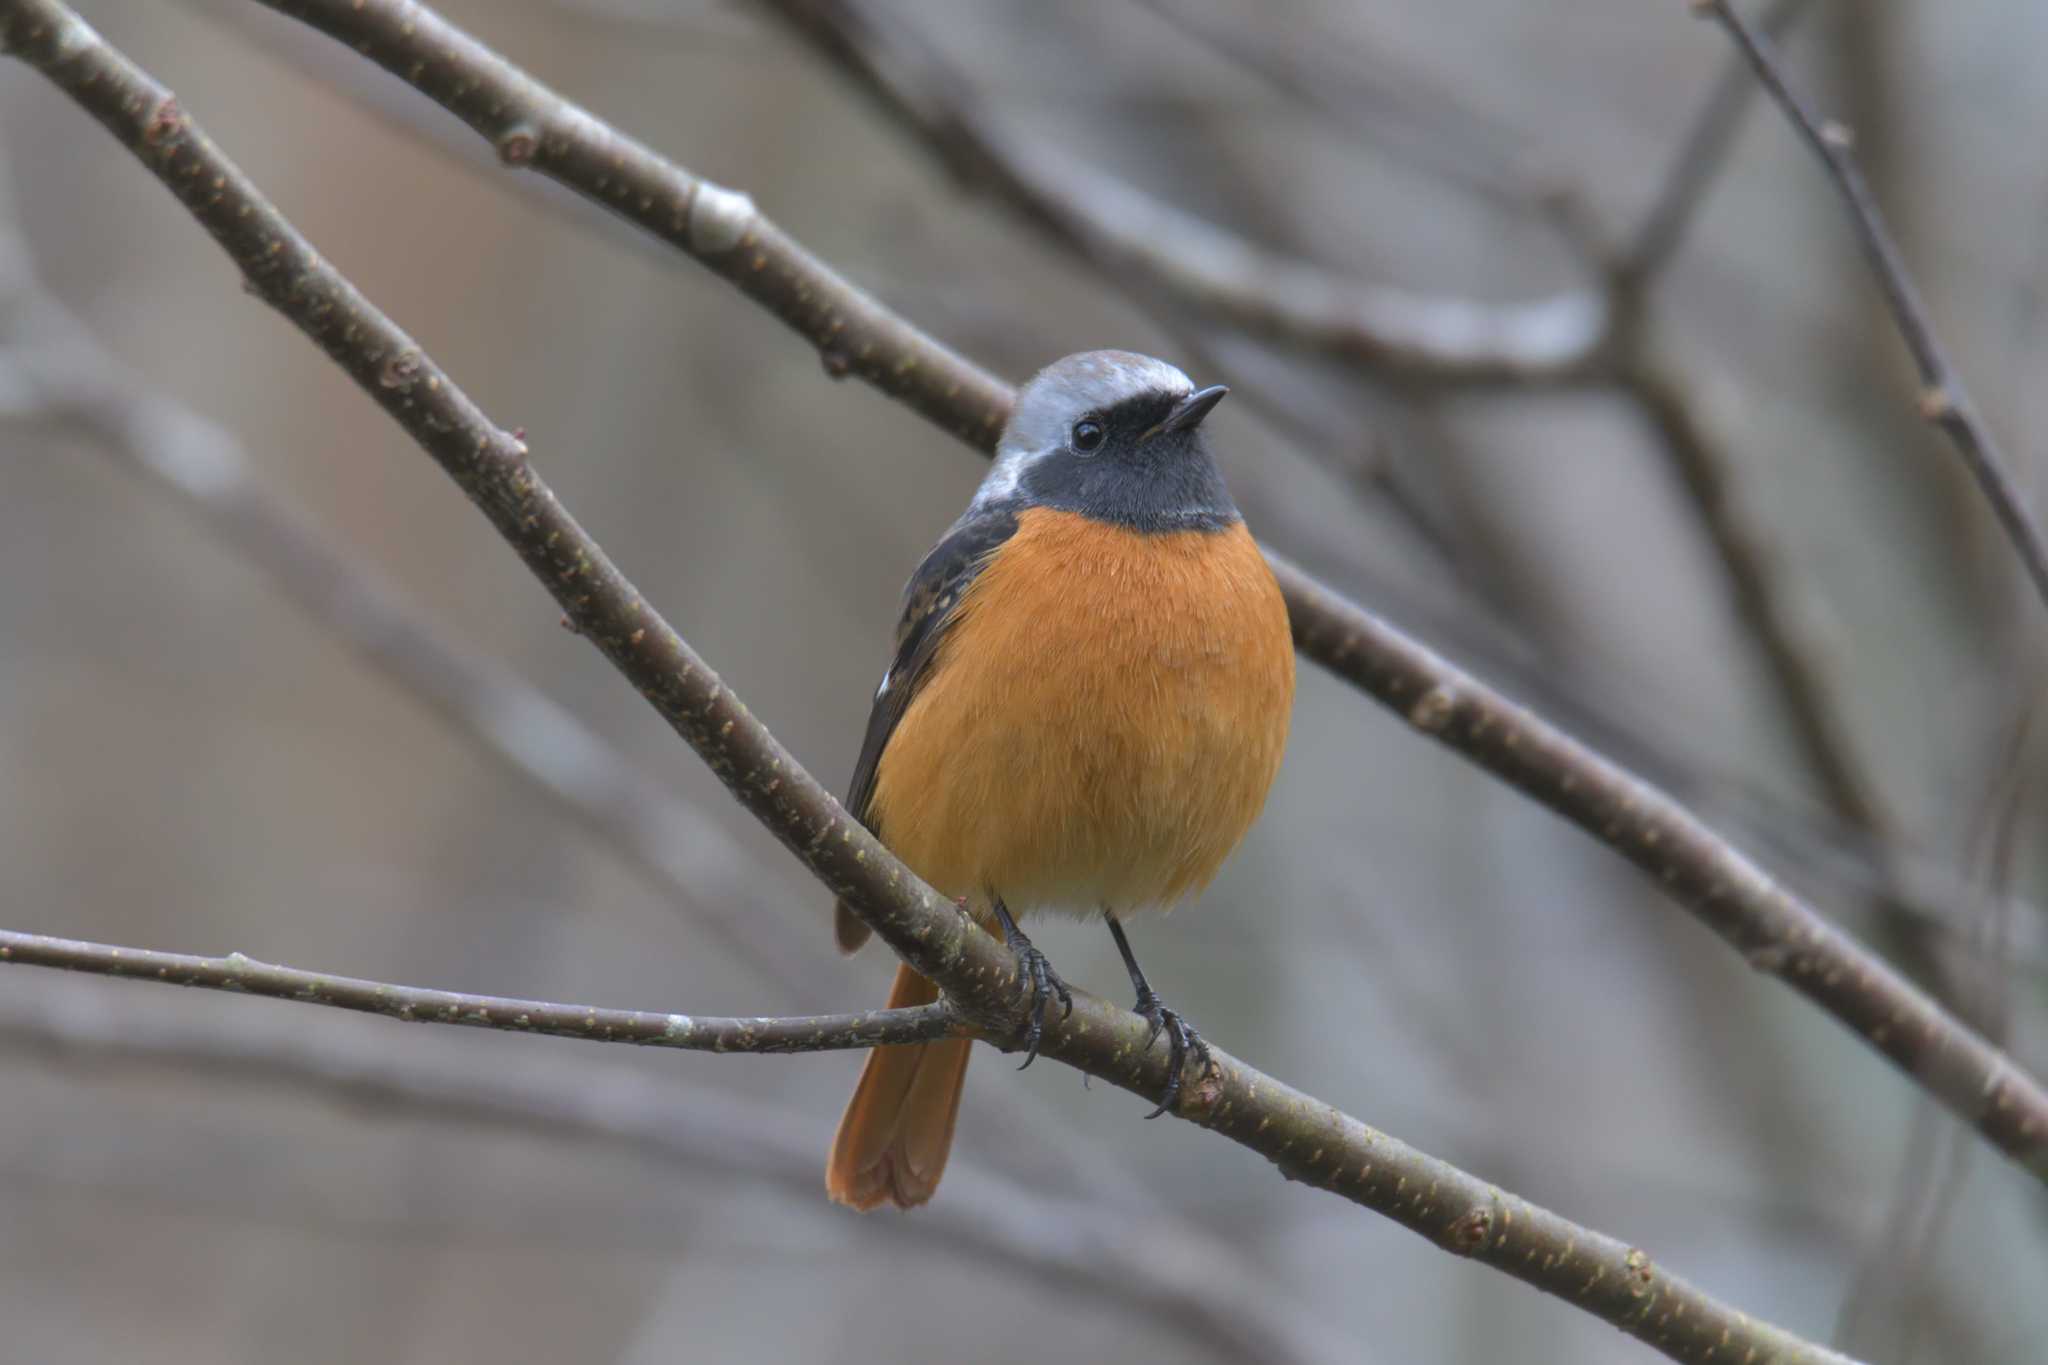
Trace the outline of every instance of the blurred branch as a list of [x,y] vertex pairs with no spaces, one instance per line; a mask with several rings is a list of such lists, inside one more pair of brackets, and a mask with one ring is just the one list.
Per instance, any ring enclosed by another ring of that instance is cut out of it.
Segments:
[[1852,153],[1853,135],[1845,125],[1820,118],[1788,83],[1770,38],[1739,15],[1729,0],[1689,0],[1695,11],[1713,18],[1729,33],[1761,82],[1820,160],[1848,209],[1851,224],[1921,377],[1920,414],[1947,436],[1990,504],[2044,605],[2048,605],[2048,544],[2011,473],[2009,462],[1978,410],[1933,329],[1932,320]]
[[1543,177],[1539,152],[1523,132],[1505,127],[1470,103],[1455,89],[1388,60],[1302,13],[1290,13],[1283,26],[1254,9],[1221,12],[1207,5],[1192,8],[1178,0],[1137,0],[1178,33],[1197,42],[1221,60],[1251,72],[1271,88],[1328,119],[1335,120],[1413,166],[1510,209],[1546,218],[1569,232],[1571,223],[1558,221],[1555,186]]
[[[1900,1362],[1911,1362],[1931,1311],[1926,1266],[1939,1247],[1976,1150],[1942,1123],[1933,1105],[1917,1105],[1886,1216],[1867,1246],[1838,1311],[1833,1338],[1850,1350],[1859,1339],[1890,1349]],[[2002,1042],[2010,1035],[2012,886],[2020,828],[2033,774],[2029,741],[2039,701],[2022,695],[2011,724],[2000,726],[1993,771],[1986,776],[1986,791],[1967,827],[1965,861],[1983,866],[1983,890],[1975,899],[1972,941],[1984,954],[1971,964],[1977,1016],[1990,1037]],[[1938,1177],[1934,1169],[1946,1148],[1946,1171]]]
[[[1736,615],[1759,649],[1804,757],[1833,813],[1870,849],[1878,889],[1873,905],[1940,999],[1956,1008],[1963,1004],[1953,964],[1929,942],[1926,910],[1912,903],[1905,889],[1897,830],[1874,778],[1861,760],[1849,730],[1840,679],[1800,592],[1737,494],[1733,461],[1714,436],[1686,377],[1658,358],[1646,320],[1650,292],[1681,246],[1726,161],[1756,86],[1748,66],[1738,53],[1729,59],[1685,136],[1639,226],[1605,264],[1619,316],[1613,378],[1655,437],[1725,571]],[[1808,8],[1807,0],[1776,0],[1758,22],[1774,38],[1789,29]]]
[[720,1053],[794,1053],[859,1049],[957,1036],[965,1031],[957,1009],[943,1001],[929,1006],[812,1016],[726,1018],[603,1008],[412,987],[313,972],[253,960],[240,953],[211,958],[0,930],[0,962],[266,997],[379,1015],[404,1022],[442,1024]]
[[[1014,955],[921,882],[843,811],[639,594],[562,506],[528,461],[525,444],[497,427],[415,343],[329,266],[183,112],[170,92],[116,52],[56,0],[0,0],[0,46],[26,60],[95,117],[167,187],[241,269],[250,287],[321,346],[465,491],[579,627],[753,813],[910,964],[939,983],[971,1029],[1002,1038],[1016,1033],[1022,1004]],[[1653,1267],[1645,1254],[1511,1196],[1216,1051],[1213,1070],[1196,1077],[1181,1113],[1269,1158],[1286,1174],[1382,1213],[1454,1252],[1480,1260],[1601,1317],[1680,1360],[1734,1344],[1788,1361],[1842,1358],[1740,1313]],[[1049,1022],[1044,1053],[1155,1100],[1166,1080],[1140,1017],[1077,991],[1072,1014]]]
[[[1731,61],[1720,74],[1704,106],[1687,133],[1653,203],[1612,268],[1625,279],[1639,284],[1658,274],[1677,251],[1726,161],[1755,87],[1742,61]],[[1807,9],[1810,0],[1777,0],[1759,21],[1760,29],[1775,38],[1791,27]]]
[[[1289,607],[1298,649],[1406,718],[1410,725],[1477,762],[1604,842],[1661,882],[1669,895],[1742,953],[1751,967],[1778,977],[1852,1029],[2020,1165],[2048,1182],[2048,1089],[1920,989],[1837,928],[1672,797],[1500,694],[1371,613],[1269,553]],[[546,131],[524,158],[637,221],[633,205],[667,205],[649,226],[689,250],[661,226],[671,218],[761,265],[748,275],[809,280],[802,317],[778,313],[812,339],[865,348],[867,334],[833,326],[814,336],[802,320],[879,315],[873,346],[889,348],[896,369],[919,378],[898,395],[948,431],[980,433],[976,446],[986,454],[1007,413],[1011,390],[855,291],[806,253],[785,262],[777,253],[793,242],[763,221],[743,195],[697,182],[549,91],[423,6],[382,0],[262,0],[304,18],[415,85],[488,136],[505,128]],[[784,814],[790,788],[759,788],[765,764],[792,762],[778,747],[740,744],[741,775],[730,772],[735,751],[704,736],[709,710],[737,711],[714,677],[672,631],[647,629],[636,593],[609,591],[595,639],[628,675],[641,680],[651,652],[679,661],[685,675],[647,694],[764,820]],[[828,801],[798,812],[803,832],[777,831],[836,892],[872,883],[873,867],[852,856],[816,859],[821,836],[837,854],[866,838]],[[482,432],[450,453],[451,472],[495,517],[504,489],[475,482],[499,460],[524,461],[524,450],[466,404],[438,420]],[[938,963],[989,952],[981,937],[950,930],[938,944],[914,937],[934,922],[907,909],[876,924],[883,937],[930,977],[947,980]],[[562,582],[603,582],[610,572],[533,543],[531,528],[500,525],[562,600]],[[371,356],[346,354],[351,374],[401,422],[413,411]],[[1008,954],[999,950],[978,960],[994,976],[1014,970]],[[394,328],[387,344],[394,363],[417,350]],[[564,601],[573,619],[592,608],[587,596]],[[415,363],[405,373],[408,395],[422,382]],[[548,514],[573,527],[547,495]],[[309,249],[306,271],[325,271]],[[443,427],[426,433],[445,447]],[[222,242],[241,260],[231,233]]]
[[[0,992],[0,1049],[43,1055],[75,1076],[83,1065],[117,1064],[171,1069],[236,1085],[276,1087],[347,1105],[352,1111],[478,1125],[563,1141],[607,1143],[652,1156],[696,1180],[743,1179],[776,1188],[823,1221],[844,1216],[819,1199],[817,1140],[809,1118],[683,1079],[529,1049],[479,1068],[472,1059],[418,1046],[395,1048],[321,1018],[321,1027],[258,1029],[190,1018],[146,993],[109,991],[55,977],[35,990]],[[975,1153],[961,1152],[947,1169],[946,1196],[909,1219],[875,1219],[863,1228],[940,1244],[1114,1302],[1133,1304],[1222,1356],[1263,1365],[1337,1357],[1299,1323],[1300,1309],[1272,1285],[1246,1281],[1243,1270],[1211,1244],[1187,1238],[1179,1223],[1021,1187],[978,1166]]]
[[1760,649],[1804,755],[1831,807],[1846,825],[1874,841],[1880,862],[1894,831],[1875,783],[1856,756],[1835,677],[1800,596],[1787,581],[1781,563],[1739,500],[1730,459],[1711,433],[1686,381],[1643,349],[1620,362],[1623,391],[1649,427],[1674,472],[1726,574],[1736,614]]
[[[1656,357],[1644,319],[1648,292],[1676,254],[1728,156],[1755,86],[1742,62],[1731,59],[1687,133],[1640,225],[1606,266],[1621,319],[1615,344],[1614,379],[1655,436],[1726,572],[1738,617],[1760,648],[1809,765],[1838,817],[1877,844],[1881,863],[1894,834],[1875,783],[1858,760],[1828,656],[1770,546],[1734,496],[1732,462],[1712,434],[1687,381]],[[1760,23],[1773,35],[1788,29],[1807,7],[1808,0],[1777,0]]]
[[1057,243],[1116,278],[1130,271],[1209,315],[1263,336],[1324,351],[1418,380],[1466,383],[1555,382],[1583,371],[1606,340],[1610,310],[1600,293],[1581,291],[1531,303],[1498,305],[1372,286],[1264,249],[1084,163],[1016,137],[981,110],[954,70],[905,28],[855,0],[767,0],[766,6],[823,55],[851,74],[858,89],[930,150],[964,184],[990,192]]
[[[24,290],[13,301],[23,320],[8,330],[16,344],[0,351],[0,386],[20,394],[10,415],[61,418],[82,426],[121,467],[186,505],[218,539],[256,567],[307,616],[438,714],[486,754],[537,787],[574,821],[630,861],[728,952],[770,981],[801,989],[820,978],[814,961],[769,918],[786,907],[769,892],[778,875],[749,856],[704,813],[640,770],[615,745],[504,664],[447,639],[393,585],[359,564],[322,532],[300,508],[262,488],[236,438],[191,409],[149,391],[48,295]],[[9,224],[0,218],[0,257],[9,254]]]

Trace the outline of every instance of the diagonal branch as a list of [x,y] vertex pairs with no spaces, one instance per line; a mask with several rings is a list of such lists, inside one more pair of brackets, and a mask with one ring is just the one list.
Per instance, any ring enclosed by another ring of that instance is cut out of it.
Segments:
[[[1843,1022],[2021,1166],[2048,1182],[2048,1088],[1892,968],[1841,931],[1674,798],[1483,683],[1369,611],[1269,554],[1286,598],[1298,650],[1406,718],[1411,726],[1481,765],[1607,844],[1663,884],[1667,893],[1762,971],[1774,975]],[[850,368],[987,454],[1008,412],[1011,390],[839,279],[733,191],[698,180],[555,94],[422,5],[388,0],[261,0],[313,24],[400,76],[501,147],[515,143],[514,157],[662,237],[734,281],[821,349],[829,368]],[[650,698],[694,715],[701,664],[688,654],[692,690]],[[400,418],[381,373],[355,362],[351,371]],[[900,920],[883,936],[901,951],[913,920]],[[540,556],[540,567],[580,578],[587,570]],[[641,628],[636,597],[631,612],[609,624],[627,631]],[[622,668],[639,662],[633,649],[606,649]],[[1004,955],[980,960],[988,973],[1011,970]],[[804,816],[814,830],[827,819],[820,806]],[[937,952],[964,952],[950,933]],[[834,831],[846,824],[832,804]],[[748,747],[748,763],[768,762]]]
[[[792,935],[763,931],[782,907],[774,902],[772,872],[731,840],[708,814],[641,770],[617,746],[503,663],[448,639],[390,582],[357,563],[298,506],[264,489],[236,439],[200,414],[143,388],[74,318],[41,293],[26,291],[11,301],[24,320],[0,355],[0,383],[21,389],[24,412],[68,420],[101,438],[96,444],[127,472],[173,496],[316,623],[471,739],[481,751],[531,783],[577,824],[624,856],[696,926],[765,981],[796,987],[819,977]],[[0,222],[0,257],[8,253],[7,227]]]
[[[777,919],[797,908],[774,891],[784,879],[725,835],[702,809],[655,780],[579,718],[501,663],[450,641],[393,584],[351,558],[303,509],[263,487],[236,438],[189,407],[147,389],[37,282],[25,245],[0,202],[0,309],[12,344],[0,345],[0,415],[71,419],[102,438],[99,446],[122,466],[189,507],[223,543],[256,567],[315,621],[538,789],[673,896],[678,907],[786,998],[801,998],[821,981],[813,937],[782,932]],[[990,1095],[986,1122],[1015,1150],[1042,1148],[1060,1137],[1057,1122],[1015,1093]],[[1066,1154],[1062,1172],[1086,1189],[1127,1202],[1143,1192],[1115,1159],[1092,1148]],[[1203,1240],[1212,1259],[1232,1257],[1236,1249],[1207,1230],[1156,1208],[1155,1219],[1176,1224],[1172,1239],[1184,1248]],[[1257,1274],[1246,1261],[1235,1274],[1242,1284]],[[1303,1358],[1299,1349],[1266,1358]]]
[[273,998],[379,1015],[403,1022],[441,1024],[719,1053],[795,1053],[863,1049],[956,1036],[965,1031],[958,1011],[949,1004],[815,1016],[714,1017],[605,1008],[405,986],[308,971],[257,961],[237,952],[215,958],[110,945],[0,929],[0,964],[18,964]]
[[[1783,581],[1780,562],[1736,494],[1733,470],[1680,376],[1642,348],[1633,347],[1617,371],[1625,393],[1655,437],[1677,477],[1725,571],[1736,614],[1755,639],[1785,707],[1794,734],[1828,804],[1845,825],[1883,849],[1891,842],[1892,822],[1874,780],[1857,757],[1823,647],[1811,625],[1803,600]],[[1896,880],[1888,870],[1879,869],[1883,880]]]
[[883,112],[911,132],[963,183],[989,192],[1058,244],[1116,280],[1135,275],[1177,299],[1249,332],[1361,362],[1411,380],[1466,384],[1557,383],[1585,373],[1608,338],[1610,311],[1600,292],[1583,290],[1522,304],[1490,304],[1373,286],[1261,248],[1082,162],[1020,138],[981,111],[956,74],[906,28],[856,0],[768,0],[766,7],[826,58],[846,71]]
[[[940,984],[971,1030],[1008,1038],[1020,1020],[1020,983],[1015,957],[919,880],[844,812],[650,606],[560,504],[528,461],[525,444],[496,426],[416,344],[329,266],[184,113],[170,92],[114,50],[57,0],[0,0],[0,50],[13,50],[95,117],[175,195],[241,269],[250,287],[320,345],[463,489],[576,623],[749,809],[907,961]],[[1677,1359],[1692,1359],[1730,1345],[1789,1361],[1840,1361],[1841,1357],[1745,1315],[1654,1267],[1645,1253],[1520,1200],[1241,1063],[1218,1049],[1214,1069],[1191,1086],[1182,1115],[1264,1155],[1287,1175],[1382,1213],[1452,1252],[1482,1261],[1603,1318]],[[1044,1053],[1131,1091],[1157,1098],[1166,1078],[1139,1016],[1078,992],[1072,1014],[1049,1027]]]
[[[1641,285],[1659,273],[1680,248],[1704,200],[1726,162],[1751,99],[1754,82],[1741,62],[1735,61],[1720,73],[1701,111],[1692,122],[1647,212],[1626,242],[1612,268],[1624,287]],[[1800,17],[1811,0],[1776,0],[1758,23],[1763,31],[1775,38],[1790,28]]]
[[2011,473],[2011,463],[1980,414],[1934,330],[1932,320],[1853,154],[1853,133],[1843,124],[1821,118],[1788,82],[1771,40],[1755,25],[1743,19],[1728,0],[1688,0],[1694,10],[1715,20],[1729,33],[1763,85],[1820,160],[1849,212],[1851,224],[1921,378],[1920,414],[1948,437],[1985,496],[2043,604],[2048,606],[2048,542]]

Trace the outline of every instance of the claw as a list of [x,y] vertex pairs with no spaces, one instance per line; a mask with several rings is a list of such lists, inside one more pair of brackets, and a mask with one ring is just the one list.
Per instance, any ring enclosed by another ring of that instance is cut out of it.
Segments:
[[1057,997],[1062,1005],[1062,1020],[1070,1016],[1073,1008],[1072,992],[1043,954],[1018,927],[1001,901],[997,899],[992,905],[1004,931],[1005,943],[1019,959],[1020,978],[1030,983],[1031,997],[1026,1016],[1023,1038],[1026,1057],[1017,1070],[1027,1069],[1039,1054],[1048,997]]
[[1207,1044],[1179,1012],[1167,1007],[1155,993],[1146,988],[1139,997],[1134,1009],[1149,1023],[1146,1047],[1147,1052],[1163,1033],[1167,1034],[1169,1051],[1167,1085],[1159,1106],[1145,1116],[1148,1120],[1175,1110],[1182,1092],[1182,1077],[1188,1055],[1192,1052],[1200,1064],[1199,1076],[1205,1079],[1215,1071],[1215,1064]]
[[1145,1047],[1147,1054],[1163,1032],[1169,1033],[1169,1076],[1160,1105],[1145,1118],[1152,1119],[1175,1109],[1182,1093],[1182,1076],[1188,1054],[1192,1052],[1201,1062],[1200,1078],[1206,1079],[1217,1070],[1210,1049],[1193,1027],[1178,1012],[1168,1008],[1150,986],[1136,961],[1124,930],[1113,912],[1105,907],[1103,914],[1138,996],[1134,1008],[1149,1024]]

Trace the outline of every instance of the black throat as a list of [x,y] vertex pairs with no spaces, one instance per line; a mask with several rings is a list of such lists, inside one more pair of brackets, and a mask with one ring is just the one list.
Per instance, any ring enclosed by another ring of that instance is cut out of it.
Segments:
[[1200,428],[1140,438],[1165,415],[1172,401],[1138,400],[1103,415],[1110,434],[1100,449],[1087,455],[1065,447],[1034,458],[1024,468],[1018,490],[1020,503],[1063,510],[1142,532],[1221,531],[1242,521]]

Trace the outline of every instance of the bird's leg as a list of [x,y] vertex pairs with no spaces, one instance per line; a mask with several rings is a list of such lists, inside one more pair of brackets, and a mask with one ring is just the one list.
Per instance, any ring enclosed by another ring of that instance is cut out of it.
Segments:
[[1167,1085],[1160,1106],[1145,1117],[1151,1119],[1174,1109],[1180,1097],[1183,1071],[1188,1054],[1192,1052],[1201,1065],[1201,1076],[1206,1077],[1216,1069],[1208,1046],[1193,1027],[1176,1011],[1167,1007],[1151,987],[1136,960],[1122,926],[1112,912],[1105,908],[1103,915],[1122,957],[1137,996],[1134,1010],[1149,1022],[1146,1050],[1165,1032],[1169,1043],[1169,1068]]
[[1044,954],[1031,943],[1000,898],[991,896],[992,910],[1003,930],[1005,944],[1018,957],[1020,975],[1030,983],[1031,997],[1026,1019],[1024,1038],[1027,1055],[1019,1070],[1028,1067],[1038,1056],[1048,998],[1056,996],[1063,1006],[1062,1020],[1071,1014],[1073,1003],[1071,990],[1050,965]]

